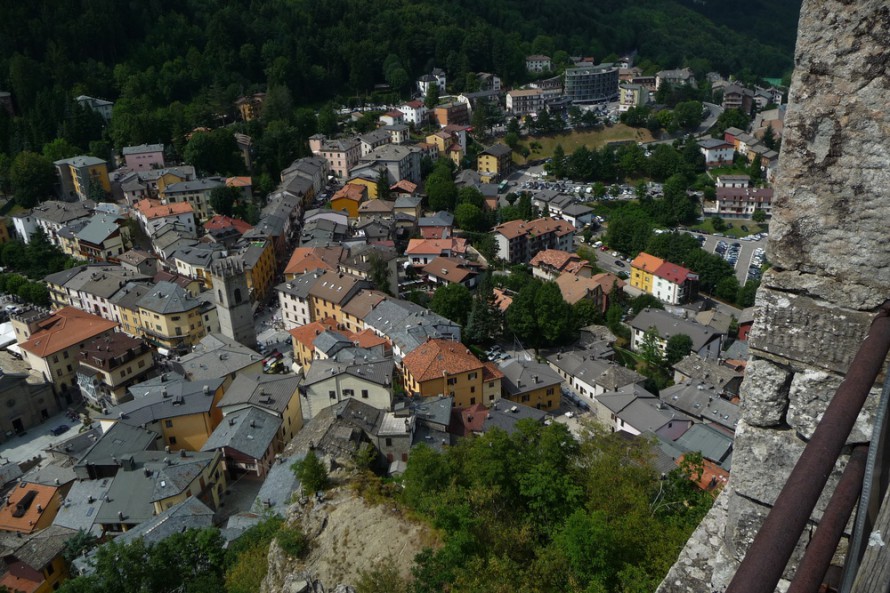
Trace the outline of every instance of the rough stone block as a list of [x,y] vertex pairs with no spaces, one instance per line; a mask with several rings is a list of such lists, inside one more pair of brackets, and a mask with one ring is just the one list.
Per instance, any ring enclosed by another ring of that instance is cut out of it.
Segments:
[[757,295],[754,324],[749,339],[752,349],[759,350],[788,359],[799,361],[806,365],[845,374],[874,317],[872,313],[855,311],[818,302],[811,298],[779,291],[771,288],[761,287]]
[[[787,416],[787,422],[796,432],[806,439],[810,438],[842,381],[842,377],[823,371],[803,371],[795,374],[791,382],[789,393],[790,403]],[[873,423],[880,399],[881,390],[873,387],[846,442],[849,444],[870,442]]]
[[[730,482],[735,491],[747,498],[768,505],[772,505],[789,477],[806,444],[793,430],[780,430],[750,426],[743,421],[738,424],[735,435],[733,463]],[[847,457],[843,456],[837,462],[815,507],[812,518],[818,521],[839,480],[841,473],[846,465]]]
[[791,380],[791,373],[769,361],[761,359],[755,359],[748,362],[745,372],[745,377],[740,389],[742,417],[749,425],[761,427],[776,426],[784,424],[784,417],[788,404],[788,391]]
[[871,287],[881,294],[890,284],[890,246],[886,239],[884,218],[890,191],[890,146],[874,140],[885,136],[890,125],[890,113],[886,108],[888,69],[887,50],[890,37],[890,11],[885,0],[807,0],[802,6],[795,67],[789,101],[782,143],[781,167],[772,211],[769,258],[777,268],[809,272],[823,277],[840,278],[852,285]]

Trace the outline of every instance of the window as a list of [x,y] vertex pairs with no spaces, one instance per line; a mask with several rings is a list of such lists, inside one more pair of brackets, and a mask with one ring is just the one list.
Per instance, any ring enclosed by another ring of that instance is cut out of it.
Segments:
[[62,369],[57,369],[57,376],[61,377],[62,375]]
[[447,384],[450,385],[454,385],[457,383],[457,379],[456,377],[452,377],[447,379]]
[[392,439],[388,437],[385,440],[385,444],[387,447],[391,447],[392,445]]
[[182,334],[182,328],[180,327],[176,327],[175,330],[175,335],[177,336],[181,336]]
[[361,397],[364,399],[368,399],[369,395],[369,393],[367,389],[362,389],[361,392]]
[[169,419],[165,420],[165,426],[168,428],[172,428],[173,426],[173,421]]
[[73,368],[72,370],[72,365],[70,364],[68,364],[67,367],[68,372],[72,372]]
[[139,361],[137,367],[139,368],[143,368],[145,365],[145,361],[144,359]]
[[332,399],[336,399],[336,392],[334,391],[329,391],[329,398]]
[[58,355],[54,355],[52,360],[54,364],[55,363],[58,363],[59,360]]
[[488,385],[489,388],[493,388],[494,386],[494,382],[492,381],[493,382],[489,382]]
[[174,321],[178,321],[180,320],[180,316],[173,316],[172,319]]
[[354,395],[354,390],[352,389],[344,389],[343,392],[344,396],[347,397],[353,397]]
[[69,353],[67,350],[63,352],[63,357],[64,359],[68,359],[69,357]]
[[470,405],[475,405],[476,403],[476,399],[475,397],[471,397],[470,400]]
[[492,394],[489,395],[489,400],[490,402],[494,401],[494,395]]
[[521,402],[525,403],[526,402],[530,401],[530,395],[526,394],[521,396]]
[[477,387],[473,386],[470,389],[471,394],[476,392],[476,388]]
[[170,437],[169,437],[168,441],[170,445],[176,445],[176,437],[172,436]]
[[476,372],[470,372],[472,373],[468,373],[468,380],[474,380],[478,377],[478,373]]
[[554,388],[550,387],[552,388],[548,388],[546,392],[546,395],[553,395],[554,393]]

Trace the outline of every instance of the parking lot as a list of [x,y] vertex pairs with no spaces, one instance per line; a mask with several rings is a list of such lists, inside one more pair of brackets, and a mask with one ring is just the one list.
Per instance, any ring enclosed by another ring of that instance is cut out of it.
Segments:
[[[704,235],[696,233],[690,233],[696,236],[701,236],[705,238],[702,246],[706,251],[723,256],[735,269],[738,282],[743,285],[749,279],[759,279],[759,273],[752,274],[752,266],[759,270],[764,261],[767,238],[762,236],[757,240],[734,239],[729,237],[720,237],[713,235]],[[723,248],[718,247],[722,242]]]

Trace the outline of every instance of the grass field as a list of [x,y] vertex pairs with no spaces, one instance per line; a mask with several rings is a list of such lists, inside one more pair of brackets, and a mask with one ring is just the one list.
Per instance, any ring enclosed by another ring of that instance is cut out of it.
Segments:
[[[763,232],[768,232],[768,224],[758,224],[748,219],[723,219],[727,226],[731,224],[733,226],[722,231],[725,236],[735,238]],[[707,216],[703,222],[697,225],[688,227],[692,230],[700,231],[709,234],[713,234],[718,231],[713,228],[712,219]],[[745,231],[740,228],[743,224],[750,230]]]
[[592,130],[580,132],[576,131],[566,134],[552,136],[524,137],[521,143],[530,148],[531,152],[527,160],[514,151],[514,161],[522,165],[528,160],[539,160],[551,157],[557,144],[561,144],[566,155],[570,155],[578,148],[582,146],[589,148],[599,148],[612,141],[623,141],[632,140],[638,142],[649,142],[654,139],[648,130],[631,128],[623,124],[618,124],[599,130]]

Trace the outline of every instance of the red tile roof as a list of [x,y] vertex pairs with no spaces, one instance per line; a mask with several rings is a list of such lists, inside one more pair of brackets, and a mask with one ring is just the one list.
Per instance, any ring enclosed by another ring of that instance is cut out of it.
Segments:
[[653,272],[654,275],[669,281],[675,284],[681,284],[688,280],[697,280],[698,276],[686,268],[669,262],[665,262]]
[[3,505],[0,509],[0,530],[28,534],[38,529],[38,522],[48,510],[54,497],[60,496],[58,486],[45,485],[27,482],[21,482],[10,491],[8,504]]
[[295,328],[287,331],[298,343],[307,348],[312,349],[315,338],[326,330],[337,330],[337,324],[335,319],[328,317],[321,320]]
[[216,215],[204,224],[204,230],[218,230],[230,228],[233,228],[242,234],[253,228],[250,224],[243,220],[223,215]]
[[119,324],[91,314],[72,307],[64,307],[37,325],[41,328],[31,335],[27,341],[20,344],[21,348],[41,358],[59,352],[107,331],[114,330]]
[[341,247],[303,247],[295,249],[284,271],[285,274],[293,274],[298,275],[310,271],[320,270],[319,269],[332,271],[337,269],[338,264],[346,257],[346,251]]
[[449,428],[450,432],[459,436],[468,436],[475,433],[481,433],[489,413],[488,409],[482,404],[476,404],[468,408],[452,410],[452,421]]
[[467,247],[467,240],[463,238],[449,238],[447,239],[411,239],[406,250],[406,255],[440,255],[450,251],[452,255],[456,254],[460,255],[466,253]]
[[580,263],[581,259],[575,254],[560,250],[550,249],[546,249],[539,252],[531,259],[530,264],[532,267],[541,266],[548,266],[553,268],[558,271],[564,271],[570,263]]
[[450,375],[482,369],[484,364],[459,342],[440,339],[431,339],[418,347],[402,359],[403,367],[416,381],[423,382]]
[[190,203],[186,202],[182,202],[163,205],[160,200],[146,198],[137,202],[134,208],[145,216],[146,219],[151,220],[158,218],[182,214],[193,213],[193,209]]
[[331,196],[331,202],[343,198],[357,202],[361,202],[367,197],[367,188],[365,185],[355,184],[347,184]]
[[226,179],[226,187],[252,187],[252,181],[251,177],[243,177],[231,177]]

